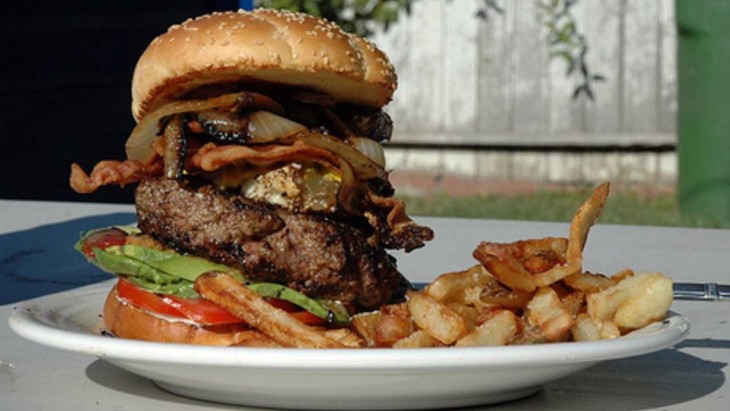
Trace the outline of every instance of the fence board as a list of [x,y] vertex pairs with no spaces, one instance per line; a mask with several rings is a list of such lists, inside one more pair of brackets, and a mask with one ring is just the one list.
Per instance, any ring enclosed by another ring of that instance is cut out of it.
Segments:
[[412,13],[412,21],[410,27],[410,36],[414,41],[410,50],[401,50],[411,54],[410,62],[412,68],[407,75],[412,77],[411,86],[398,98],[403,98],[410,103],[410,112],[408,117],[409,129],[418,131],[425,130],[439,130],[443,124],[441,114],[442,82],[441,77],[443,69],[442,31],[444,2],[437,0],[422,0],[414,3]]
[[677,72],[676,68],[677,62],[677,34],[675,20],[675,9],[673,0],[661,0],[659,4],[659,38],[660,44],[658,49],[660,61],[659,60],[660,77],[658,107],[658,129],[661,131],[671,131],[676,129],[677,95]]
[[593,83],[593,88],[595,95],[595,101],[586,103],[584,111],[586,132],[593,133],[618,132],[621,128],[621,66],[621,47],[620,38],[622,6],[621,1],[611,0],[593,0],[585,3],[585,33],[589,49],[587,59],[591,70],[606,77],[606,81]]
[[540,23],[537,5],[535,1],[510,2],[506,7],[507,17],[514,19],[515,25],[511,64],[513,72],[512,91],[514,95],[513,105],[514,131],[523,132],[543,132],[548,129],[548,109],[549,105],[547,72],[548,62],[545,44],[545,31]]
[[655,130],[657,126],[657,101],[659,64],[658,59],[658,0],[631,1],[623,0],[626,5],[624,17],[624,51],[623,102],[623,129],[635,131]]
[[514,25],[513,19],[508,16],[500,14],[494,11],[488,11],[487,18],[478,24],[479,34],[478,49],[479,53],[478,64],[478,111],[477,130],[492,133],[503,133],[512,129],[512,95],[510,86],[512,79],[511,60],[510,62]]
[[[577,70],[571,75],[567,76],[568,64],[560,58],[550,59],[548,72],[549,80],[549,121],[551,133],[575,133],[583,130],[583,107],[586,97],[582,96],[574,100],[572,96],[574,90],[579,81],[579,76]],[[577,29],[580,31],[585,29],[584,8],[585,2],[579,2],[571,9],[576,21]],[[543,44],[545,40],[543,35]]]
[[[668,152],[676,141],[676,30],[674,24],[674,0],[582,0],[573,10],[579,29],[586,37],[589,46],[588,63],[591,70],[606,77],[608,81],[592,83],[596,101],[571,101],[571,94],[579,77],[565,77],[565,67],[559,60],[550,62],[545,30],[535,1],[500,1],[504,14],[491,11],[487,20],[474,16],[474,8],[483,7],[483,0],[420,0],[414,4],[412,17],[402,19],[386,33],[378,33],[375,39],[389,55],[399,74],[399,91],[388,109],[396,122],[395,142],[409,142],[413,145],[387,148],[393,166],[427,171],[450,172],[502,179],[516,178],[551,181],[603,180],[668,182],[676,178],[676,154]],[[439,148],[455,147],[455,143],[474,151],[450,157]],[[615,146],[629,147],[633,154],[608,152]],[[432,149],[425,148],[424,142],[435,144]],[[602,145],[607,145],[606,153],[596,148]],[[495,152],[479,151],[488,146]],[[524,152],[524,147],[531,147],[534,151]]]

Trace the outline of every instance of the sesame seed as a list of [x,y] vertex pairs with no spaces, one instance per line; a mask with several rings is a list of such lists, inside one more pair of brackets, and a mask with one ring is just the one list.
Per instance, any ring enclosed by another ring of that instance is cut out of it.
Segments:
[[263,41],[259,40],[255,40],[254,43],[254,44],[258,46],[262,46],[264,44]]
[[224,47],[230,44],[231,43],[227,40],[224,40],[220,42],[221,46],[225,46]]

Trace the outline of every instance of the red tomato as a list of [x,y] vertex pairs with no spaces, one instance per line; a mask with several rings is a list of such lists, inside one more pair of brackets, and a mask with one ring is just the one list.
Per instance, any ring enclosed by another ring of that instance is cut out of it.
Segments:
[[[117,291],[119,296],[133,305],[156,313],[179,318],[187,318],[204,325],[234,324],[245,322],[223,308],[208,300],[202,299],[188,299],[172,295],[161,296],[152,292],[143,289],[120,277],[117,287]],[[304,310],[300,307],[288,301],[274,298],[270,298],[266,300],[272,305],[285,311],[303,323],[313,325],[326,323],[326,321]]]
[[303,309],[299,306],[289,301],[276,298],[266,298],[268,303],[275,307],[285,311],[303,323],[311,325],[323,324],[327,321]]
[[93,248],[105,249],[115,245],[125,245],[128,234],[121,230],[114,228],[94,232],[88,235],[84,241],[82,249],[83,252],[87,257],[94,258]]
[[275,307],[287,312],[290,313],[303,310],[302,308],[295,304],[289,301],[277,298],[268,297],[264,299],[270,304]]
[[310,325],[318,325],[325,324],[326,320],[319,317],[307,311],[303,310],[302,311],[294,312],[290,313],[293,317],[297,319],[301,322]]
[[161,299],[166,303],[178,310],[188,318],[201,324],[210,325],[240,323],[244,321],[235,316],[223,308],[208,300],[202,299],[187,299],[171,295],[166,295]]
[[179,318],[186,318],[186,316],[178,310],[164,302],[162,298],[153,293],[138,287],[125,279],[120,277],[117,286],[117,292],[120,298],[125,300],[135,306],[153,312]]

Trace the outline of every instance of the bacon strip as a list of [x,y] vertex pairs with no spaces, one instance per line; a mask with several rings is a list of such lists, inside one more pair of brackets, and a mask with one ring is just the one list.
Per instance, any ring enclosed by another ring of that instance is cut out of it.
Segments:
[[113,184],[118,184],[122,187],[127,184],[139,181],[147,177],[160,175],[162,171],[162,164],[158,159],[147,165],[135,160],[127,160],[122,162],[113,160],[107,160],[99,162],[88,176],[79,165],[75,163],[71,165],[71,172],[69,183],[72,189],[78,193],[82,194],[86,194],[94,192],[101,186]]
[[290,162],[320,160],[325,160],[335,168],[339,163],[338,157],[330,151],[311,146],[300,141],[296,141],[291,145],[253,145],[249,146],[237,145],[225,145],[219,146],[213,143],[206,144],[191,156],[188,165],[209,172],[217,170],[227,165],[239,163],[250,164],[257,166],[266,166],[283,161]]
[[386,248],[395,249],[403,249],[408,252],[421,247],[428,241],[432,240],[434,236],[433,232],[429,227],[421,226],[412,220],[406,213],[405,203],[398,199],[391,197],[384,197],[376,195],[371,191],[367,191],[367,200],[385,214],[385,220],[384,222],[382,216],[366,211],[366,215],[371,226],[377,231],[381,238],[379,239]]

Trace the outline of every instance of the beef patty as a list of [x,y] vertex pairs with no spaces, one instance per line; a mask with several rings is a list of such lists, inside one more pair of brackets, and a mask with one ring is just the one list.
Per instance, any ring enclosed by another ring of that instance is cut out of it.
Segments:
[[410,285],[395,266],[394,259],[383,250],[367,244],[367,234],[354,227],[331,217],[311,214],[295,214],[285,210],[217,190],[208,184],[195,188],[174,179],[159,178],[142,181],[135,192],[139,228],[145,233],[179,251],[238,268],[251,280],[280,283],[313,297],[340,301],[352,311],[371,310],[388,303],[402,299],[404,292]]

